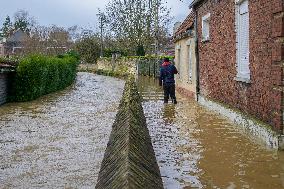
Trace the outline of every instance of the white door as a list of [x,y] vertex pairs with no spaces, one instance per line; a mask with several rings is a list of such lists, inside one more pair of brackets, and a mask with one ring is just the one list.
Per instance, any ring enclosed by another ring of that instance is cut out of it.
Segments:
[[238,17],[238,27],[237,34],[238,38],[237,45],[237,53],[238,71],[238,77],[244,78],[246,79],[250,79],[249,59],[249,17],[248,0],[246,0],[239,4]]

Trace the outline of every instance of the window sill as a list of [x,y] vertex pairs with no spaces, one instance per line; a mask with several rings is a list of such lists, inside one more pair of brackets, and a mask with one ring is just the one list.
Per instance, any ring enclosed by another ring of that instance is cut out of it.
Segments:
[[235,77],[234,80],[239,82],[243,82],[249,84],[251,83],[251,80],[247,78],[239,77]]

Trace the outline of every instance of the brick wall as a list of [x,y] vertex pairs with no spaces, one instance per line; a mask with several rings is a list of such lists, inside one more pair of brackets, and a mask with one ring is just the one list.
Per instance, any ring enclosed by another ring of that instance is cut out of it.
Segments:
[[0,105],[6,102],[8,91],[8,75],[3,73],[0,73]]
[[[250,60],[251,82],[250,84],[234,80],[237,74],[236,63],[236,43],[235,20],[235,0],[204,0],[202,4],[196,7],[198,15],[199,52],[200,64],[200,91],[202,95],[217,101],[220,101],[249,114],[273,126],[274,130],[281,131],[283,126],[282,122],[283,114],[281,101],[283,100],[283,65],[284,53],[283,38],[284,34],[283,15],[283,0],[249,0],[250,28],[250,40],[249,44],[250,48]],[[210,12],[210,42],[201,42],[202,21],[202,17]]]

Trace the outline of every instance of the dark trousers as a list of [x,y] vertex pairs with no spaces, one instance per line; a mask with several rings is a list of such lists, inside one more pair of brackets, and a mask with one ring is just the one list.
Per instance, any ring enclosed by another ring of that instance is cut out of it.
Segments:
[[164,90],[164,103],[168,103],[169,97],[171,97],[171,98],[174,104],[175,103],[176,103],[175,88],[175,84],[164,84],[163,88]]

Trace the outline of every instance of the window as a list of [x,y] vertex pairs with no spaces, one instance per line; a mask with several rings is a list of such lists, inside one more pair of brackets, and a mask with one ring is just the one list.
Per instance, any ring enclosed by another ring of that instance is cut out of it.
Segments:
[[250,78],[249,57],[249,13],[248,0],[236,0],[236,30],[237,36],[236,47],[237,51],[236,55],[237,63],[237,75],[236,79],[240,81],[246,82],[250,82]]
[[208,14],[202,17],[202,41],[208,41],[210,38],[210,32],[209,28],[210,24],[210,13],[208,13]]
[[178,62],[177,60],[178,66],[179,78],[181,78],[181,46],[180,45],[176,45],[178,46],[176,47],[178,52]]
[[190,39],[187,43],[188,49],[188,82],[192,82],[192,57],[191,44]]

